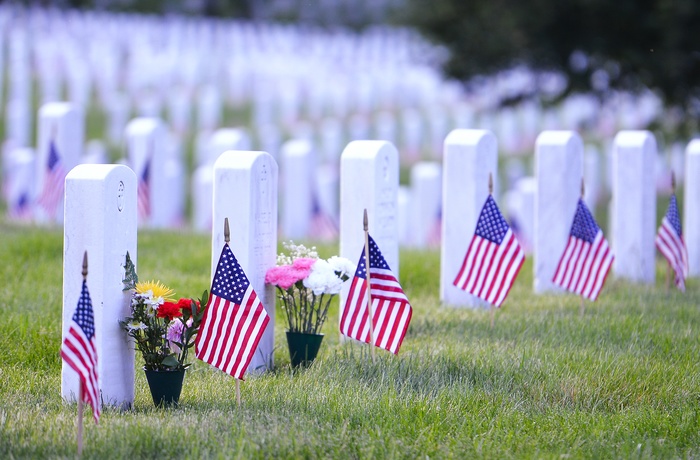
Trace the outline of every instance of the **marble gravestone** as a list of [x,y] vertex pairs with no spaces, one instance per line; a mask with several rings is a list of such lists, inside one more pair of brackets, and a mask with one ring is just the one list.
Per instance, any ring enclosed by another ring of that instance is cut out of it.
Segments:
[[700,139],[694,139],[686,147],[685,183],[684,208],[681,216],[683,224],[683,236],[687,247],[688,253],[689,276],[696,276],[700,275],[700,210],[697,204],[700,203]]
[[412,242],[413,246],[421,248],[426,247],[439,247],[440,243],[442,219],[442,169],[440,163],[424,161],[415,164],[411,169],[411,224]]
[[[123,165],[86,165],[78,165],[67,174],[65,184],[65,199],[63,301],[63,316],[62,338],[67,332],[73,315],[76,309],[82,286],[82,264],[84,251],[88,253],[88,269],[87,284],[94,312],[99,385],[103,403],[123,408],[129,408],[134,402],[134,379],[135,359],[134,348],[117,322],[129,314],[130,294],[123,291],[124,269],[127,251],[135,265],[137,260],[137,180],[132,170]],[[78,393],[79,379],[75,371],[63,362],[62,366],[61,393],[64,400],[75,401]]]
[[266,152],[252,151],[226,151],[220,155],[214,165],[213,182],[213,209],[211,273],[213,277],[224,243],[224,222],[227,217],[230,225],[230,247],[270,317],[270,321],[251,361],[248,371],[254,371],[271,368],[274,348],[275,290],[274,286],[265,284],[265,275],[267,270],[276,264],[277,246],[277,227],[278,167],[273,157]]
[[442,235],[440,273],[440,298],[443,303],[450,306],[468,306],[472,307],[484,304],[480,299],[455,286],[453,282],[461,267],[474,234],[479,216],[489,194],[489,175],[493,176],[494,190],[497,190],[497,141],[493,133],[487,130],[455,129],[448,134],[444,142],[442,192]]
[[281,199],[283,208],[281,228],[285,237],[294,240],[306,238],[309,234],[313,211],[313,205],[315,182],[316,156],[311,142],[304,140],[291,140],[282,145],[281,152],[282,175],[281,179],[282,187]]
[[583,143],[579,135],[573,131],[564,131],[552,130],[543,132],[537,137],[535,149],[535,178],[537,182],[535,194],[533,254],[534,289],[536,293],[551,291],[562,291],[552,280],[557,267],[568,241],[578,201],[581,196],[581,183],[583,176]]
[[[349,259],[356,265],[364,248],[364,238],[363,217],[365,208],[368,214],[369,233],[377,244],[391,270],[398,279],[399,273],[398,194],[399,176],[398,153],[394,145],[386,141],[352,141],[345,148],[341,156],[340,199],[340,256]],[[346,283],[340,295],[340,308],[343,309],[350,283]]]
[[72,104],[64,102],[47,103],[39,109],[37,146],[35,195],[37,200],[34,212],[35,220],[40,223],[62,223],[64,218],[63,203],[64,180],[67,173],[78,164],[83,152],[84,136],[84,117],[82,109]]
[[634,282],[653,283],[655,278],[655,237],[657,228],[656,215],[656,200],[654,170],[657,148],[656,140],[650,131],[621,131],[615,136],[613,146],[613,164],[612,205],[611,222],[612,226],[611,243],[615,259],[612,272],[617,276]]
[[145,226],[155,228],[168,228],[178,219],[172,205],[176,203],[172,196],[171,184],[166,173],[170,155],[166,127],[159,118],[140,117],[132,120],[127,124],[126,131],[127,152],[130,165],[137,176],[139,189],[138,200],[138,211],[139,226]]

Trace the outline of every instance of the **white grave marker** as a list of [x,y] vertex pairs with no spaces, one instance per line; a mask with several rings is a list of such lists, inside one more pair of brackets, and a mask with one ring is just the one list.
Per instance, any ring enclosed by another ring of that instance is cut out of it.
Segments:
[[417,162],[411,169],[411,196],[412,222],[411,229],[413,245],[417,247],[439,247],[442,221],[442,168],[438,162]]
[[497,190],[497,141],[493,133],[487,130],[457,129],[449,133],[445,140],[443,157],[442,208],[442,227],[440,297],[441,301],[450,306],[476,306],[484,303],[477,298],[452,284],[460,269],[475,231],[479,216],[489,194],[488,181],[491,173],[494,183],[494,190]]
[[281,181],[283,193],[282,198],[283,207],[281,228],[286,238],[293,239],[302,239],[308,236],[312,217],[315,181],[315,168],[316,160],[314,151],[310,142],[306,140],[291,140],[282,145],[281,153],[282,175]]
[[613,148],[613,178],[611,222],[612,226],[612,246],[615,259],[612,271],[619,277],[638,282],[653,283],[655,275],[655,237],[657,228],[656,215],[656,202],[654,168],[657,151],[656,139],[650,131],[621,131],[615,136]]
[[684,225],[683,234],[686,244],[688,252],[689,276],[696,276],[700,275],[700,209],[697,204],[700,203],[700,139],[694,139],[688,145],[686,149],[684,209],[681,217]]
[[[127,251],[135,265],[137,258],[137,213],[136,206],[137,184],[136,176],[128,167],[121,165],[79,165],[72,169],[66,178],[66,201],[64,233],[63,320],[62,337],[66,334],[80,295],[82,283],[82,263],[84,251],[88,252],[88,272],[87,283],[94,311],[99,384],[104,403],[124,408],[130,407],[134,400],[134,379],[135,357],[133,346],[117,322],[129,314],[130,294],[123,291],[124,266]],[[79,381],[76,373],[64,363],[62,367],[61,395],[65,400],[75,400],[78,392]]]
[[583,142],[575,131],[544,131],[537,137],[535,149],[535,177],[537,182],[535,198],[535,212],[533,254],[534,290],[538,293],[549,291],[562,291],[552,281],[555,271],[568,241],[577,203],[581,195],[581,181],[583,177]]
[[35,211],[35,217],[38,222],[63,222],[63,192],[65,175],[78,164],[83,151],[84,135],[84,116],[82,110],[72,104],[60,102],[46,104],[40,108],[39,112],[36,169],[36,189],[37,205]]
[[277,223],[278,167],[273,157],[265,152],[241,151],[226,151],[218,158],[214,165],[212,242],[212,259],[211,266],[212,280],[224,243],[224,219],[229,218],[231,239],[230,248],[243,269],[271,319],[254,355],[248,370],[252,371],[269,368],[272,364],[274,344],[275,287],[265,284],[265,274],[268,269],[276,264],[277,242]]
[[[399,267],[398,214],[398,196],[399,176],[398,153],[396,149],[391,143],[384,141],[353,141],[347,145],[341,156],[340,201],[340,255],[356,263],[364,247],[363,217],[365,208],[368,214],[369,232],[376,242],[393,273],[398,277]],[[345,283],[340,299],[341,310],[344,305],[350,283]]]

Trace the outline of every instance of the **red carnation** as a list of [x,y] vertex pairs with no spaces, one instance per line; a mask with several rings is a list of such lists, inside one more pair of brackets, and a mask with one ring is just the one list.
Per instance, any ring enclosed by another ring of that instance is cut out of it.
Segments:
[[180,302],[176,303],[169,302],[165,302],[157,309],[157,317],[166,319],[171,322],[173,318],[182,316],[182,310],[181,312]]
[[[191,311],[192,299],[186,298],[181,298],[177,303],[178,308],[181,310],[187,310]],[[199,301],[194,301],[198,308],[199,306]]]

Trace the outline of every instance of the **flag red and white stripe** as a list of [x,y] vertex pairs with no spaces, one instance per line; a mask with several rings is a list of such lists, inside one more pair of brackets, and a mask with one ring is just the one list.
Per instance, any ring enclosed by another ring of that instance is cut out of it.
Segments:
[[[397,355],[412,318],[412,308],[401,286],[386,262],[373,239],[369,236],[370,262],[370,291],[372,302],[374,345],[387,350]],[[370,343],[370,333],[367,295],[366,258],[363,250],[341,317],[340,328],[341,333],[347,336],[366,343]]]
[[675,274],[674,278],[675,284],[681,291],[685,292],[685,279],[689,275],[687,247],[683,239],[680,218],[674,193],[671,197],[666,215],[663,218],[655,240],[656,246],[659,251],[667,260]]
[[46,214],[50,217],[54,217],[57,211],[59,203],[63,200],[65,178],[67,174],[61,163],[54,141],[50,141],[49,146],[49,150],[42,189],[37,199],[37,204],[45,210]]
[[515,236],[500,212],[492,196],[489,195],[478,220],[474,236],[470,243],[462,265],[453,283],[456,286],[483,300],[497,307],[501,305],[506,298],[519,271],[525,259],[524,252]]
[[140,176],[137,187],[137,208],[138,216],[141,221],[145,221],[149,218],[151,213],[150,200],[150,160],[147,160],[141,175]]
[[263,305],[229,247],[225,243],[212,284],[210,297],[199,332],[195,341],[195,353],[197,358],[210,364],[236,378],[242,380],[270,319]]
[[567,245],[559,262],[553,278],[553,282],[569,291],[595,301],[598,296],[613,262],[614,257],[604,236],[584,202],[580,198]]
[[100,416],[101,406],[97,367],[97,353],[95,339],[94,315],[86,282],[83,281],[81,295],[66,336],[62,343],[60,351],[63,361],[77,373],[80,379],[82,392],[78,396],[92,407],[94,420],[97,424]]

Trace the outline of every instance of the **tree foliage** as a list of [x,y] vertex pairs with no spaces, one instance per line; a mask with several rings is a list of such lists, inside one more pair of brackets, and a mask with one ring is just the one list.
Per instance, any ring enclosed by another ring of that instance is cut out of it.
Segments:
[[603,95],[613,89],[637,91],[647,88],[655,90],[668,106],[675,106],[694,114],[700,113],[700,35],[696,26],[700,23],[700,2],[692,0],[454,0],[407,0],[408,4],[403,20],[416,27],[431,39],[446,46],[451,53],[443,69],[449,76],[465,81],[473,77],[524,64],[533,70],[560,71],[568,77],[568,91],[592,91]]

